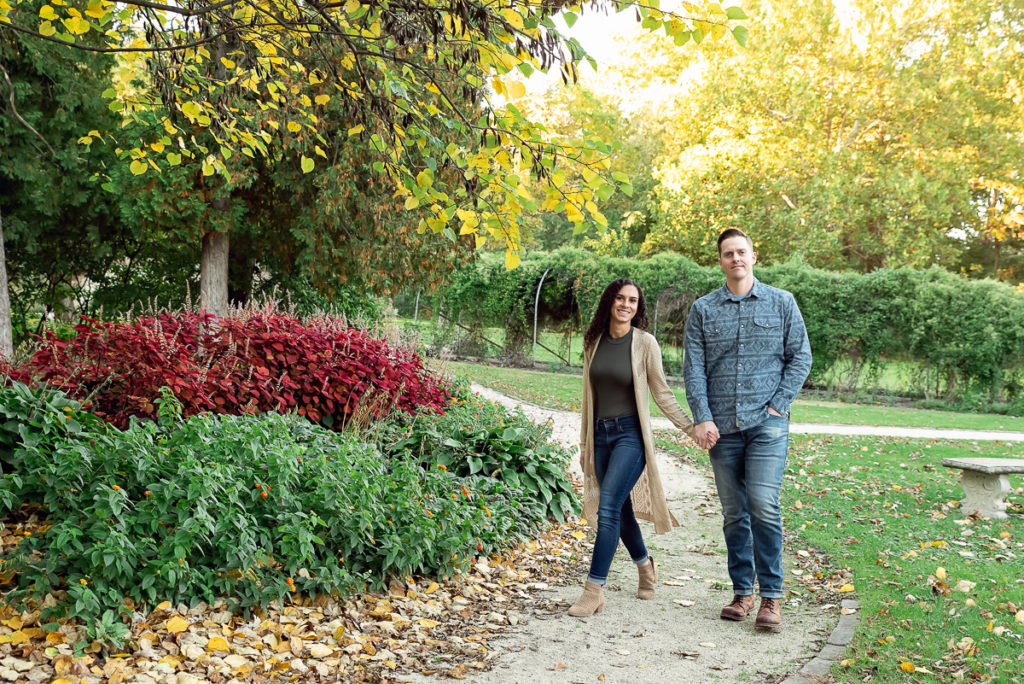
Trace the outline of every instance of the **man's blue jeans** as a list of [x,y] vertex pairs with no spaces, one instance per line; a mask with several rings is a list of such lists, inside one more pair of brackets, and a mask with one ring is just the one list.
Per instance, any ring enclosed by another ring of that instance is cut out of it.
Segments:
[[635,564],[644,564],[649,556],[634,514],[630,494],[646,465],[644,444],[638,415],[617,418],[599,419],[595,420],[594,443],[595,473],[600,486],[600,497],[598,511],[597,532],[588,581],[604,586],[620,537]]
[[710,455],[724,518],[723,528],[728,554],[728,569],[735,595],[752,595],[756,576],[762,598],[783,598],[782,552],[783,532],[779,498],[788,449],[789,423],[785,417],[771,415],[760,425],[740,432],[721,436]]

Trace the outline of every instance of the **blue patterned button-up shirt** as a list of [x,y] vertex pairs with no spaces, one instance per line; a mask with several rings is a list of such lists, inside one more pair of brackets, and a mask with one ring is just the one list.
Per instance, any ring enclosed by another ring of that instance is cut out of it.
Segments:
[[765,285],[755,279],[751,292],[741,297],[734,295],[725,286],[697,300],[691,308],[686,328],[684,370],[687,399],[695,424],[713,419],[720,434],[735,433],[761,424],[767,419],[769,407],[788,417],[790,406],[810,371],[812,356],[805,326],[797,304],[789,292]]

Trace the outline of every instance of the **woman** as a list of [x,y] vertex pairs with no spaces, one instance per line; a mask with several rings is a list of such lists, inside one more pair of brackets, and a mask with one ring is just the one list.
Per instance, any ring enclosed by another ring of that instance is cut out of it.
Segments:
[[676,400],[664,377],[660,348],[653,335],[646,332],[647,320],[644,296],[638,284],[628,279],[617,279],[606,287],[584,339],[584,371],[581,440],[581,464],[584,475],[583,516],[592,523],[596,520],[597,533],[589,573],[582,596],[567,612],[580,618],[604,610],[603,588],[620,538],[639,571],[638,599],[652,599],[657,576],[653,558],[648,555],[636,517],[654,521],[656,533],[665,533],[678,523],[668,510],[655,459],[649,409],[649,391],[667,418],[693,438],[693,424]]

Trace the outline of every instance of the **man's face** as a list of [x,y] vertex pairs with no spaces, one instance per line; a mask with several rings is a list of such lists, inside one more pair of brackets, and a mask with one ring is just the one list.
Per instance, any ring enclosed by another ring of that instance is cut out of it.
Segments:
[[756,260],[756,255],[747,239],[740,236],[734,236],[723,241],[720,246],[720,256],[719,263],[728,280],[735,281],[741,281],[752,275],[752,268]]

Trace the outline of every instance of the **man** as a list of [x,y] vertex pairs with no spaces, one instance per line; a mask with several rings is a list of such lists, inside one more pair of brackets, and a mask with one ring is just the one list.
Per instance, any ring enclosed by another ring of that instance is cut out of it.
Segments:
[[756,257],[750,237],[738,229],[727,229],[718,238],[719,263],[726,277],[726,285],[694,302],[686,327],[684,371],[687,399],[693,415],[696,439],[709,452],[724,517],[723,527],[728,553],[728,568],[735,598],[721,612],[721,619],[743,621],[754,608],[753,588],[757,579],[761,601],[755,623],[758,628],[774,629],[781,626],[781,599],[783,595],[782,552],[783,534],[779,497],[788,448],[790,406],[811,369],[811,351],[803,319],[791,293],[762,284],[752,274]]

